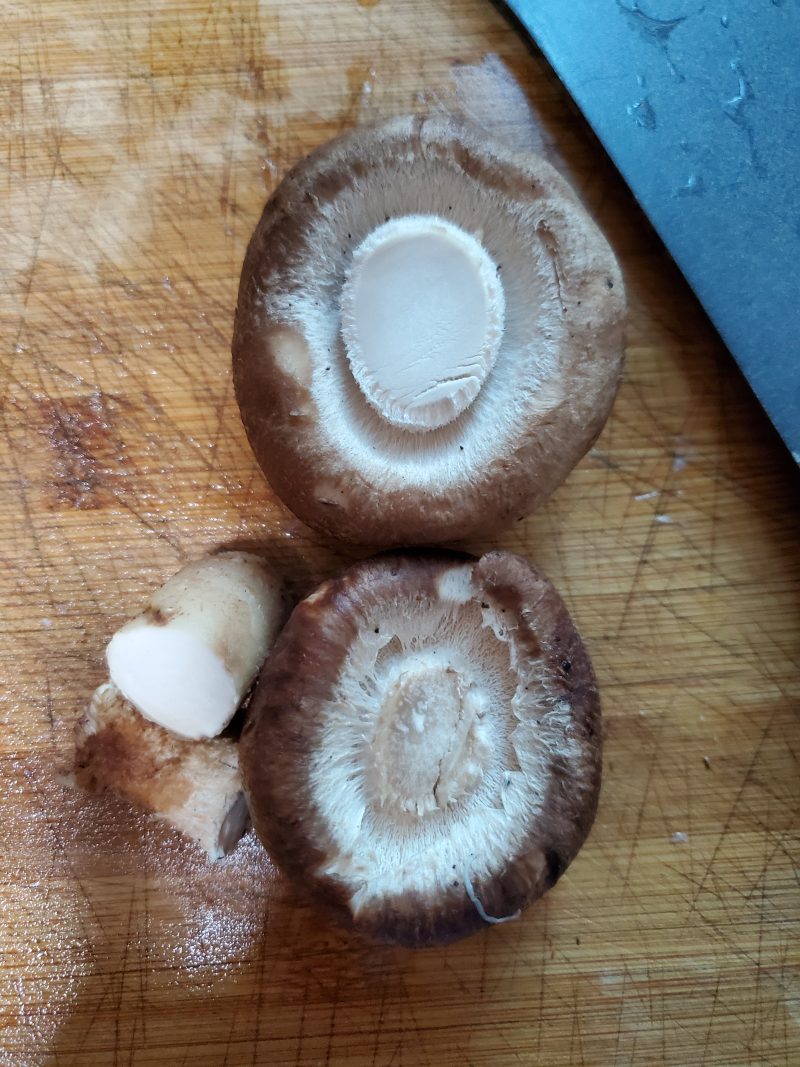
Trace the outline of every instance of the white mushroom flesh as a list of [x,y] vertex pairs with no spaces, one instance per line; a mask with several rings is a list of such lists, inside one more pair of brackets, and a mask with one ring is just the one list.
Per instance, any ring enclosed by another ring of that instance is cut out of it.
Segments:
[[474,401],[495,361],[503,333],[505,302],[497,266],[475,236],[437,216],[405,215],[378,226],[356,249],[342,295],[342,331],[351,370],[368,401],[386,421],[409,429],[428,430],[451,422]]
[[254,679],[283,622],[284,606],[278,581],[258,556],[230,551],[189,563],[152,596],[148,610],[118,630],[107,647],[107,662],[112,681],[143,715],[181,737],[197,739],[217,736],[229,722]]
[[540,661],[517,653],[514,631],[500,607],[473,598],[471,565],[449,570],[435,597],[374,606],[374,618],[366,616],[340,675],[332,698],[322,711],[323,737],[312,762],[310,778],[315,805],[335,846],[318,875],[335,877],[349,887],[354,914],[379,900],[409,893],[439,894],[455,882],[472,884],[497,874],[524,844],[524,834],[542,812],[553,758],[579,759],[580,745],[570,737],[571,707],[564,697],[549,690]]

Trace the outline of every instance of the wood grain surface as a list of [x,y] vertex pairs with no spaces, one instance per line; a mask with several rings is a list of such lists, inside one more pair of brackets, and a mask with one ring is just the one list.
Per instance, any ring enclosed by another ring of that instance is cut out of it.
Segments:
[[[0,290],[2,393],[0,492],[0,715],[5,805],[0,841],[0,1063],[12,1065],[188,1064],[509,1065],[800,1064],[798,616],[798,474],[689,291],[557,82],[498,12],[484,0],[205,0],[21,1],[2,4]],[[522,919],[446,949],[415,953],[356,944],[296,899],[251,835],[228,860],[209,867],[188,843],[117,803],[76,797],[60,785],[76,716],[103,675],[103,648],[110,634],[179,563],[221,543],[262,546],[301,592],[338,567],[350,554],[312,533],[275,502],[247,447],[230,386],[229,344],[239,265],[264,199],[298,155],[356,122],[412,109],[462,111],[519,146],[541,150],[568,176],[615,246],[625,271],[631,305],[627,376],[603,437],[542,512],[508,531],[497,543],[535,557],[561,588],[594,657],[605,703],[606,769],[598,822],[584,850],[557,887]]]

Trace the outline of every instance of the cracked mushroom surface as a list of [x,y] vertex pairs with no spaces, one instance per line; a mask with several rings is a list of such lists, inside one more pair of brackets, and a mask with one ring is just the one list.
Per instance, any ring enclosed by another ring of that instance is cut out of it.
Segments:
[[242,771],[255,831],[278,863],[346,925],[374,939],[417,947],[447,942],[516,916],[555,883],[582,845],[594,819],[601,778],[600,702],[589,658],[564,605],[551,583],[520,556],[495,550],[479,559],[445,552],[389,554],[361,562],[325,584],[295,608],[260,677],[239,745]]
[[488,534],[541,504],[595,441],[613,403],[622,363],[625,297],[616,257],[566,181],[544,159],[515,153],[457,119],[410,116],[354,130],[315,151],[289,172],[270,199],[250,242],[242,270],[232,348],[236,394],[245,428],[258,461],[277,494],[303,521],[345,540],[382,545],[423,544]]

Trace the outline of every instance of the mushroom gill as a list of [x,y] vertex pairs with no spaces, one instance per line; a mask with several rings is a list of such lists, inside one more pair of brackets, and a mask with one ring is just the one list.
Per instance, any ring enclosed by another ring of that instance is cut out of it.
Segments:
[[295,609],[262,674],[249,711],[241,742],[242,770],[256,832],[280,864],[354,928],[376,939],[418,946],[449,940],[513,916],[550,887],[574,856],[592,825],[600,779],[599,701],[587,654],[554,588],[521,557],[495,551],[479,559],[443,553],[389,555],[362,562],[320,588]]

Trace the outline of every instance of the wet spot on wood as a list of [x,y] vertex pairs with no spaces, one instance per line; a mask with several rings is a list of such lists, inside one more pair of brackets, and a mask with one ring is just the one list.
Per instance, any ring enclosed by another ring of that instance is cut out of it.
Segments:
[[262,99],[273,101],[280,101],[288,95],[289,85],[287,69],[282,59],[277,56],[259,53],[258,57],[250,56],[244,64],[243,69],[247,91]]
[[87,396],[38,400],[33,412],[39,433],[48,446],[43,469],[42,486],[53,507],[65,505],[84,510],[100,508],[115,498],[108,488],[109,476],[119,462],[124,461],[121,443],[116,439],[109,421],[108,403],[100,392],[96,391]]

